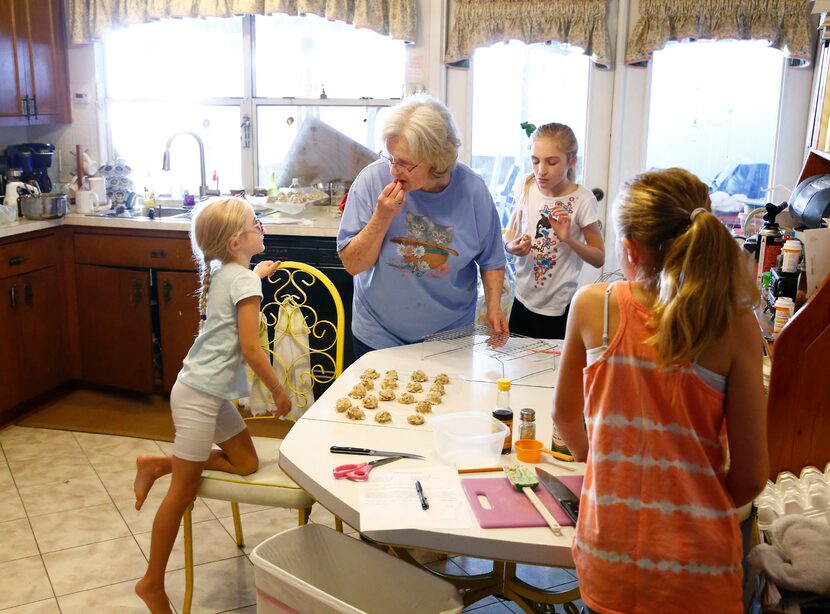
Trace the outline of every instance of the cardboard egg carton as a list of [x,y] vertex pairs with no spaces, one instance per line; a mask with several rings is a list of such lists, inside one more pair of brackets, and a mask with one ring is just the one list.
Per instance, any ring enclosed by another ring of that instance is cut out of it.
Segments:
[[758,513],[759,529],[764,530],[769,528],[774,520],[787,514],[799,514],[811,517],[824,517],[830,526],[830,462],[823,471],[815,467],[805,467],[798,477],[787,471],[780,473],[774,482],[768,481],[764,490],[755,500]]

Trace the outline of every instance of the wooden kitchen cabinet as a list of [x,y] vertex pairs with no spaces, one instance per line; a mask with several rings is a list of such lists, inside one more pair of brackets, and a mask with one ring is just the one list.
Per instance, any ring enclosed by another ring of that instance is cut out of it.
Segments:
[[157,274],[160,337],[162,352],[162,383],[164,391],[169,393],[181,368],[183,360],[190,348],[197,334],[200,320],[198,312],[198,303],[199,277],[192,272],[182,272],[162,271]]
[[67,60],[67,51],[64,4],[62,0],[0,0],[0,84],[0,126],[39,124],[71,123]]
[[54,235],[0,245],[0,337],[3,341],[0,350],[0,414],[55,388],[70,378],[68,353],[64,287],[63,278],[57,263],[57,244]]
[[124,269],[82,264],[77,264],[76,269],[79,335],[81,342],[81,379],[86,382],[151,394],[155,388],[149,271]]
[[199,281],[192,258],[190,242],[186,238],[107,232],[76,232],[74,238],[81,374],[81,381],[144,393],[169,392],[185,356],[197,333],[199,320],[196,295]]

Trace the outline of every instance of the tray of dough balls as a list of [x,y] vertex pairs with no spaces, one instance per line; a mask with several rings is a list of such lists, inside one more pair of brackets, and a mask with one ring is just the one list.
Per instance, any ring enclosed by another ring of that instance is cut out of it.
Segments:
[[370,367],[361,373],[358,381],[354,382],[347,394],[338,398],[333,411],[345,420],[356,421],[370,421],[383,425],[418,427],[428,423],[430,416],[443,413],[441,408],[456,406],[461,402],[461,393],[453,390],[453,380],[445,373],[437,373],[429,374],[421,369],[409,372],[390,370],[381,373]]

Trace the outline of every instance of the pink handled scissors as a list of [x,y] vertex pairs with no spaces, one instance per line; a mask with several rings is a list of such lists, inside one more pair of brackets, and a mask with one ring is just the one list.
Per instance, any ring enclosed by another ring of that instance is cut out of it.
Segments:
[[398,460],[406,457],[400,456],[393,456],[358,464],[347,464],[334,467],[333,474],[336,479],[345,478],[354,481],[366,481],[372,468],[384,464]]

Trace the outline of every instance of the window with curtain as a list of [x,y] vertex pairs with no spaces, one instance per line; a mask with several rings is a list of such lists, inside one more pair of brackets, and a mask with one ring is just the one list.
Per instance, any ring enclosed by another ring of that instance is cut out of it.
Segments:
[[[580,146],[579,158],[582,159],[587,117],[590,67],[591,61],[587,56],[567,45],[554,43],[525,44],[515,40],[508,43],[477,49],[473,56],[472,135],[471,140],[472,166],[487,182],[501,215],[503,226],[507,223],[513,207],[513,189],[531,169],[529,139],[521,124],[526,121],[537,126],[551,122],[565,123],[573,129]],[[577,182],[581,181],[581,166],[577,164]]]
[[[204,143],[208,187],[221,190],[267,188],[273,174],[287,186],[296,167],[287,168],[292,145],[308,119],[326,124],[326,134],[346,144],[358,143],[362,153],[378,151],[375,131],[379,112],[397,101],[404,87],[405,43],[365,29],[311,15],[298,17],[276,14],[222,18],[166,20],[131,26],[107,34],[103,40],[107,122],[112,151],[132,168],[137,190],[142,182],[151,183],[159,194],[198,193],[200,175],[198,145],[190,135],[180,135],[171,142],[171,171],[161,171],[166,141],[176,132],[194,131]],[[365,159],[361,158],[337,171],[349,176],[326,178],[350,182]]]
[[771,196],[764,190],[769,187],[775,149],[784,59],[782,51],[769,47],[766,41],[699,41],[692,43],[671,43],[653,54],[646,154],[646,168],[679,166],[689,169],[710,186],[714,210],[729,227],[737,229],[745,211],[764,204]]

